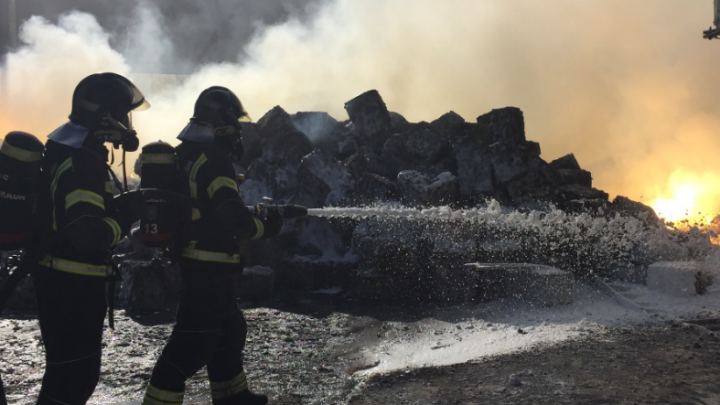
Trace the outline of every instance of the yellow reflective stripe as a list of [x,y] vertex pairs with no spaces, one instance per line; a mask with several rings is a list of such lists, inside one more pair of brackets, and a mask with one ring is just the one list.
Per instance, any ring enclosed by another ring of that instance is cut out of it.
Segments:
[[113,194],[114,192],[111,181],[106,181],[105,184],[105,192],[108,193]]
[[207,159],[204,153],[203,153],[194,164],[192,167],[191,172],[189,177],[191,197],[196,198],[198,197],[197,190],[197,174],[200,168],[203,164],[207,162]]
[[253,218],[254,222],[256,226],[257,230],[256,234],[250,239],[252,240],[256,240],[262,237],[264,233],[264,225],[261,220],[257,218]]
[[158,400],[146,395],[143,399],[141,403],[141,405],[171,405],[169,404],[175,405],[179,405],[183,403],[181,402],[167,402]]
[[104,210],[105,209],[103,197],[96,193],[89,191],[90,190],[77,189],[66,196],[65,210],[67,210],[75,204],[83,202],[92,204]]
[[145,405],[154,405],[177,404],[182,404],[184,397],[184,392],[175,392],[163,390],[148,384],[144,398],[142,404]]
[[182,253],[183,257],[201,261],[206,261],[222,263],[235,264],[240,263],[240,258],[238,254],[230,255],[223,252],[219,252],[207,251],[189,248],[185,248]]
[[221,176],[218,177],[208,186],[207,191],[210,198],[212,199],[214,195],[220,188],[224,187],[228,187],[237,192],[238,190],[236,181],[227,177]]
[[68,158],[60,165],[56,172],[51,185],[51,193],[54,195],[56,191],[60,176],[66,171],[72,167],[72,159]]
[[72,159],[68,158],[60,165],[56,172],[51,185],[51,197],[53,201],[53,230],[57,231],[56,211],[55,206],[55,195],[56,191],[59,181],[61,175],[66,171],[72,167]]
[[231,380],[220,382],[210,382],[212,395],[213,400],[228,398],[248,389],[246,376],[244,371]]
[[175,164],[175,154],[154,154],[142,153],[141,156],[141,164]]
[[42,152],[35,152],[24,149],[10,144],[9,142],[5,141],[0,148],[0,153],[4,154],[10,157],[20,161],[27,162],[34,162],[42,160]]
[[52,269],[75,274],[93,276],[101,276],[105,277],[113,274],[113,270],[112,266],[100,265],[94,265],[61,259],[50,256],[46,256],[38,263],[41,265]]
[[102,218],[111,228],[113,232],[113,239],[112,246],[116,245],[120,240],[122,232],[120,227],[118,223],[113,219],[109,217]]
[[[200,168],[203,164],[207,162],[207,158],[203,152],[192,167],[189,178],[190,194],[192,198],[198,198],[197,191],[197,174]],[[192,208],[192,221],[199,220],[201,216],[199,209]]]

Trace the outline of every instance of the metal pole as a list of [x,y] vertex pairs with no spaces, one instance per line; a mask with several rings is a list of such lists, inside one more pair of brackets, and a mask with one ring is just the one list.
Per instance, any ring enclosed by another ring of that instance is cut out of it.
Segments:
[[8,23],[10,38],[10,46],[15,48],[18,44],[18,30],[17,23],[16,4],[16,0],[8,0]]
[[6,54],[0,53],[0,106],[6,95],[9,94],[8,83],[8,77],[7,69],[8,69],[6,61],[7,57]]

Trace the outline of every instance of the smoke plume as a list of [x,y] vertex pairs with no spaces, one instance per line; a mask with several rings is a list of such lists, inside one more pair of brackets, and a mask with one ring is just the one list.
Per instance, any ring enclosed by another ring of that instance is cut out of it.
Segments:
[[[192,104],[202,89],[215,84],[233,88],[255,119],[277,104],[289,111],[323,110],[342,120],[347,118],[342,103],[369,89],[378,89],[390,108],[412,121],[432,120],[452,109],[470,121],[493,108],[516,105],[525,112],[527,138],[540,142],[546,161],[573,152],[583,168],[592,171],[596,187],[641,201],[667,207],[667,215],[678,208],[676,192],[683,198],[697,191],[697,196],[681,208],[711,216],[720,210],[720,168],[714,164],[720,153],[720,104],[717,99],[720,77],[716,73],[720,44],[702,40],[701,33],[712,21],[712,2],[664,0],[582,2],[567,0],[540,2],[529,0],[494,1],[450,0],[442,2],[426,0],[329,0],[303,17],[290,17],[282,25],[257,26],[252,40],[225,51],[236,59],[202,66],[182,84],[146,94],[154,107],[133,117],[144,141],[173,140],[192,112]],[[142,33],[143,40],[133,40],[129,49],[112,49],[110,37],[89,14],[65,14],[56,24],[33,17],[22,26],[23,47],[7,57],[0,113],[0,132],[18,129],[45,135],[65,120],[73,87],[84,75],[106,69],[129,75],[151,71],[173,73],[171,67],[185,64],[183,48],[197,44],[173,43],[161,15],[151,2],[141,2],[136,11],[134,33]],[[204,18],[183,22],[207,32],[227,26],[229,22]]]

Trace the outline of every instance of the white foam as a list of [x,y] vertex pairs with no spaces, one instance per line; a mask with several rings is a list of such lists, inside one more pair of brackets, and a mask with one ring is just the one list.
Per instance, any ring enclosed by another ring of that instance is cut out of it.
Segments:
[[451,365],[502,354],[528,350],[539,345],[555,344],[572,338],[603,331],[609,327],[626,326],[662,322],[672,319],[690,319],[712,310],[720,309],[720,288],[713,286],[706,295],[689,298],[672,297],[659,292],[648,290],[645,286],[628,284],[612,284],[622,290],[622,294],[640,306],[640,311],[622,305],[610,295],[601,292],[577,282],[574,304],[551,308],[533,308],[526,304],[510,300],[487,303],[474,306],[449,308],[437,313],[431,318],[409,323],[394,322],[389,324],[389,333],[373,345],[365,347],[364,353],[368,363],[378,363],[376,367],[358,372],[358,376],[390,372],[408,368]]

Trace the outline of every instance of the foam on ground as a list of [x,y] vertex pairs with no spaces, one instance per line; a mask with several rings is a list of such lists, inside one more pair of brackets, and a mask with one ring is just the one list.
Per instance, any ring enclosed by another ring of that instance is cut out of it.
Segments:
[[573,304],[550,308],[534,308],[529,305],[513,300],[504,300],[467,307],[448,308],[438,312],[431,318],[409,323],[392,322],[387,325],[390,332],[376,343],[365,347],[364,352],[367,363],[376,366],[358,372],[357,375],[370,375],[407,369],[457,364],[492,356],[527,350],[538,346],[558,343],[569,339],[600,332],[610,327],[633,326],[677,320],[691,319],[703,316],[718,316],[720,307],[720,288],[716,285],[710,287],[707,295],[692,297],[674,297],[660,292],[648,290],[646,286],[617,283],[611,284],[622,295],[638,305],[638,310],[621,304],[615,297],[582,283],[576,283]]

